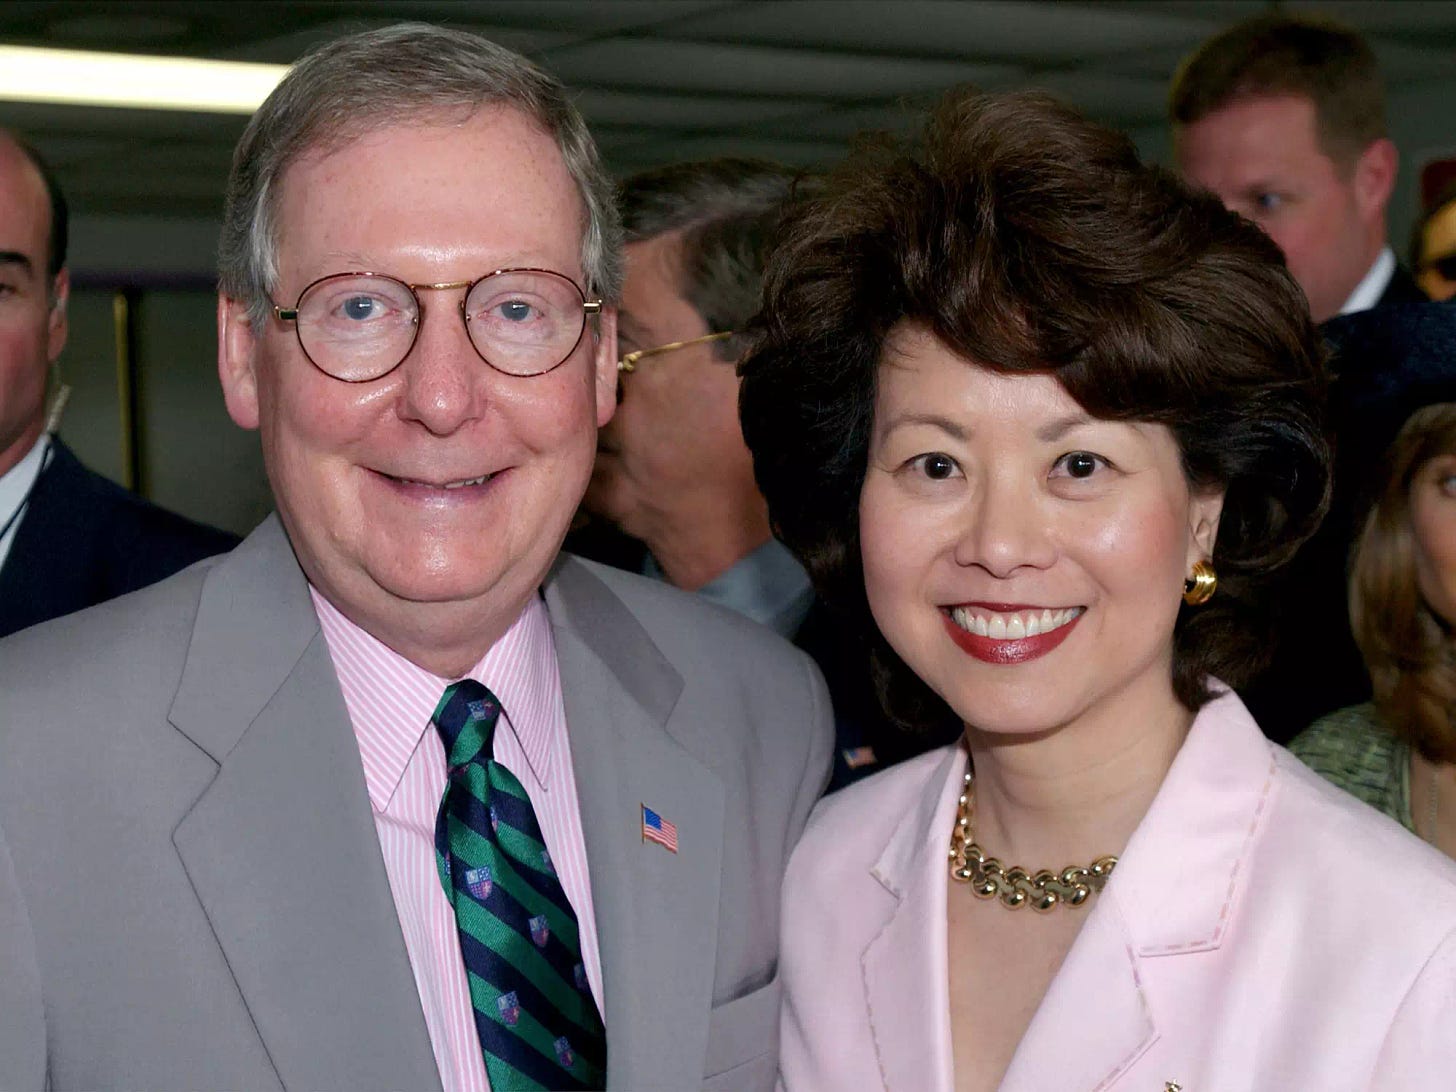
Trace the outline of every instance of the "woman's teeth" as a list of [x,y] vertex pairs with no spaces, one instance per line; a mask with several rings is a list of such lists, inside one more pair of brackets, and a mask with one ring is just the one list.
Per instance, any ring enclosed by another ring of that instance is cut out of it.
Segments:
[[1084,611],[1082,607],[1020,611],[1012,613],[994,613],[967,607],[955,607],[950,610],[951,619],[961,628],[976,635],[992,639],[1013,640],[1044,634],[1068,624]]

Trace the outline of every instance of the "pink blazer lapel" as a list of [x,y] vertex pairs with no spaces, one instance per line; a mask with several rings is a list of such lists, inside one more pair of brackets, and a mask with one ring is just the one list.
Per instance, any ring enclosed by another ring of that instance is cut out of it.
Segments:
[[[1275,767],[1272,749],[1234,694],[1224,693],[1200,711],[1163,784],[1053,982],[1016,1053],[1002,1086],[1005,1092],[1058,1088],[1100,1090],[1115,1086],[1158,1039],[1160,1032],[1158,1008],[1143,986],[1150,971],[1170,971],[1164,960],[1182,960],[1223,944],[1245,886],[1248,860],[1268,813]],[[1181,1002],[1202,987],[1199,975],[1191,971],[1183,982]],[[1144,1087],[1140,1073],[1126,1087]]]
[[947,969],[945,912],[947,871],[943,864],[956,801],[955,787],[966,769],[964,751],[952,747],[937,774],[926,781],[923,797],[906,809],[887,846],[870,871],[888,894],[882,905],[883,917],[870,921],[873,932],[860,960],[874,1045],[885,1087],[891,1092],[951,1092],[953,1084]]
[[1048,1089],[1102,1090],[1108,1088],[1126,1072],[1156,1039],[1157,1030],[1137,973],[1138,959],[1115,900],[1099,898],[1019,1045],[1001,1087],[1004,1092],[1041,1092]]

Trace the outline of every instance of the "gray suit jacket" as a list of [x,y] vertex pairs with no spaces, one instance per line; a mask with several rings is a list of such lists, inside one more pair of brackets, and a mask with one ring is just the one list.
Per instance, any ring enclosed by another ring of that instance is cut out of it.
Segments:
[[[27,631],[0,644],[0,1088],[430,1089],[440,1084],[381,857],[354,736],[301,573],[275,518],[234,551],[144,591]],[[766,631],[663,586],[563,557],[544,586],[558,653],[600,938],[611,1089],[769,1089],[777,1062],[779,886],[786,860],[828,775],[832,720],[822,682],[809,659]],[[642,802],[678,824],[679,854],[641,838]]]

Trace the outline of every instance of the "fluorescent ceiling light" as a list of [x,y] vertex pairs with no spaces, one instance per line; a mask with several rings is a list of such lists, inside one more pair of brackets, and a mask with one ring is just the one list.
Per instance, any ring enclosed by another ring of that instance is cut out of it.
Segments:
[[0,100],[76,105],[223,113],[252,114],[288,69],[284,65],[0,45]]

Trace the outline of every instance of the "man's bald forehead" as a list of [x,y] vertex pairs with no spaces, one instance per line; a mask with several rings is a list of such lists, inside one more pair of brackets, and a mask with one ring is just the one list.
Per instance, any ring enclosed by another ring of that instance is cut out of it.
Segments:
[[20,163],[35,179],[43,195],[47,219],[47,237],[45,261],[47,277],[53,278],[65,266],[68,243],[68,205],[54,172],[33,145],[13,131],[0,126],[0,159],[11,159]]

